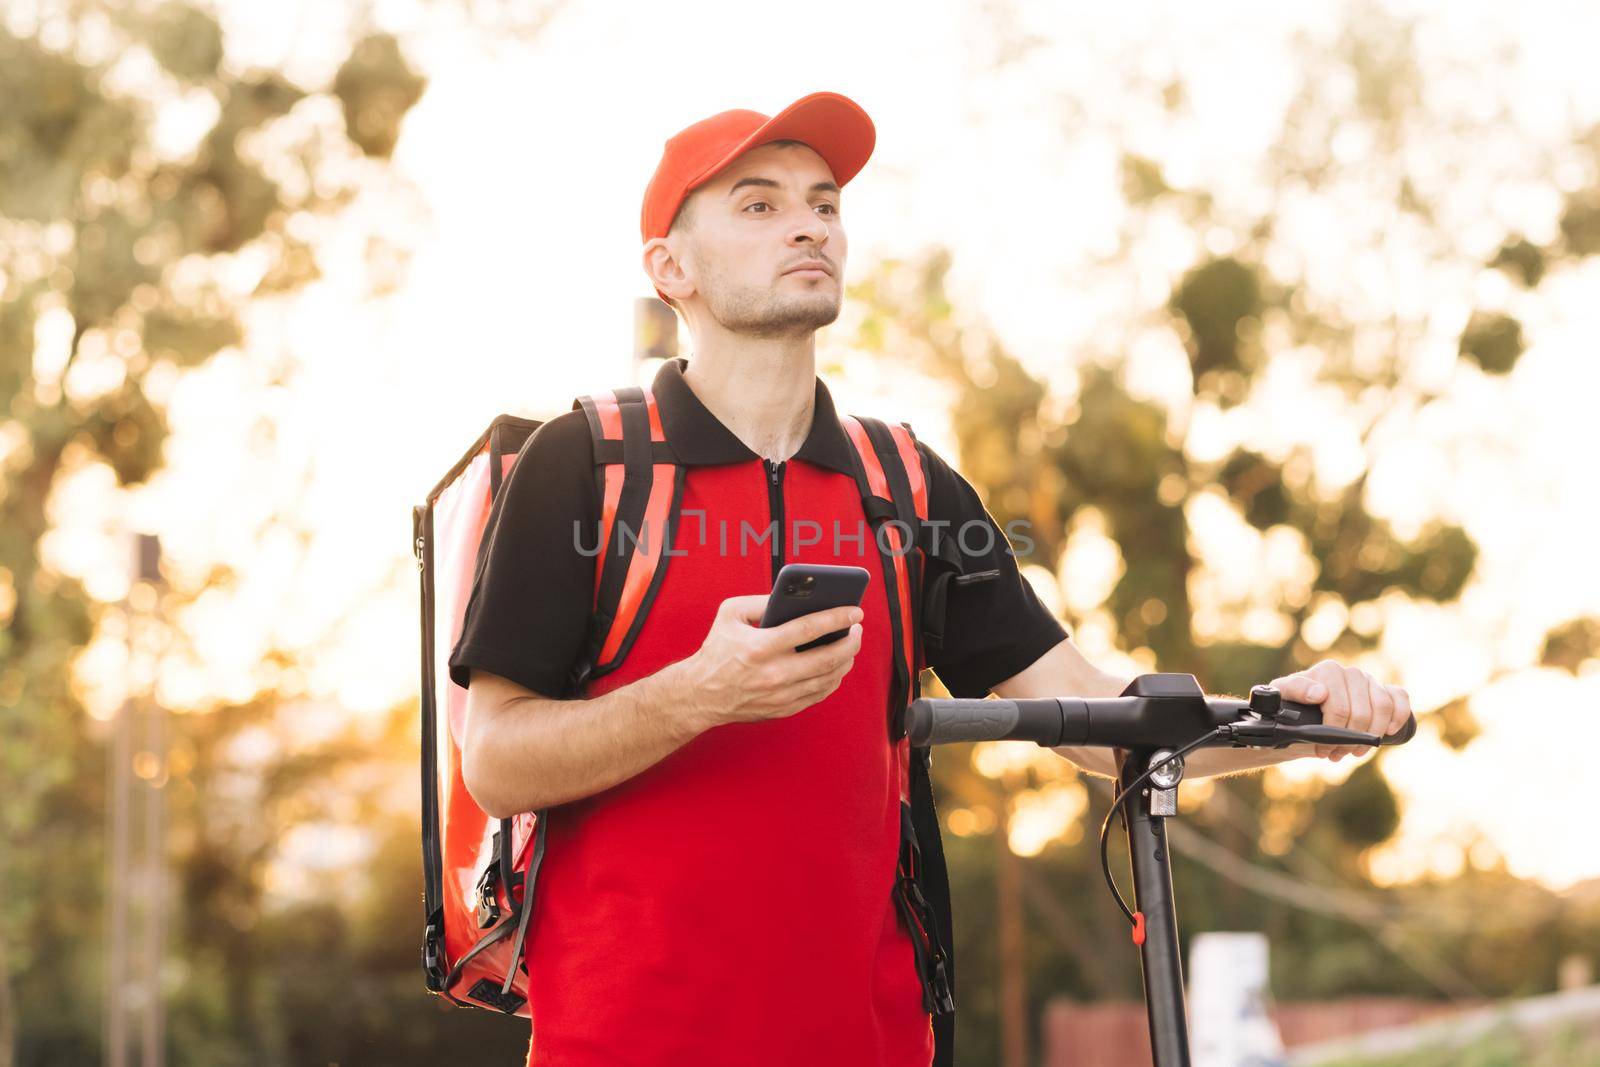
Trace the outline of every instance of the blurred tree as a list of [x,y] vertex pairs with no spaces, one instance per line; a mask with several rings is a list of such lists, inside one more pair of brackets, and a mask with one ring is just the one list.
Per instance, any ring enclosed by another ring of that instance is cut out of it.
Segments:
[[1600,657],[1600,617],[1583,617],[1570,620],[1554,628],[1546,635],[1539,661],[1542,665],[1556,667],[1576,676],[1585,663]]
[[[228,62],[222,28],[209,8],[177,1],[75,2],[9,6],[0,34],[0,462],[5,474],[0,500],[0,687],[0,783],[0,1063],[88,1063],[98,1060],[105,749],[102,726],[85,713],[72,662],[111,613],[40,552],[53,523],[52,496],[66,481],[98,465],[109,469],[120,488],[146,483],[162,464],[167,425],[163,405],[176,376],[242,344],[241,312],[252,297],[290,293],[320,276],[308,234],[380,172],[425,84],[393,35],[360,29],[329,87],[304,87],[271,70],[239,70]],[[271,912],[266,880],[291,829],[322,816],[338,783],[375,756],[345,736],[307,753],[290,743],[279,712],[294,689],[266,688],[245,704],[177,718],[174,724],[170,845],[183,893],[169,1039],[176,1063],[307,1062],[297,1051],[335,1040],[389,1042],[428,998],[415,959],[420,870],[397,870],[391,855],[358,897],[282,916]],[[312,984],[290,985],[292,954],[301,969],[349,977],[342,990],[325,981],[320,1036],[297,1034],[292,1016]],[[219,566],[194,583],[177,583],[165,605],[170,617],[208,591],[226,591],[233,575]],[[191,116],[192,141],[156,124],[180,99]],[[327,96],[344,111],[345,132],[325,125],[315,99]],[[365,1028],[348,1028],[350,997],[364,998]],[[499,1044],[515,1052],[526,1037],[501,1024]],[[273,740],[272,758],[245,758],[263,736]],[[390,765],[382,780],[411,782],[415,774]],[[416,826],[389,828],[416,847]],[[371,917],[413,916],[377,929]],[[286,367],[267,367],[266,378],[282,382]],[[332,935],[361,920],[359,936]]]
[[[360,189],[396,184],[385,164],[427,83],[367,3],[348,7],[349,54],[323,85],[302,85],[274,70],[238,69],[212,8],[179,0],[45,0],[8,5],[0,31],[0,599],[0,788],[0,1063],[89,1063],[100,1057],[105,727],[86,713],[72,660],[117,617],[41,552],[56,521],[51,498],[70,480],[101,466],[121,488],[142,485],[163,465],[165,401],[178,377],[225,352],[257,361],[267,386],[285,384],[294,365],[244,348],[243,313],[252,300],[289,295],[320,278],[315,238]],[[466,1046],[521,1056],[527,1031],[483,1012],[454,1012],[424,990],[417,960],[421,876],[417,826],[391,814],[417,808],[414,791],[376,803],[373,794],[415,780],[415,704],[398,712],[407,729],[375,746],[349,732],[307,749],[288,714],[305,700],[297,650],[269,650],[251,700],[173,719],[168,785],[171,856],[181,893],[169,973],[169,1049],[175,1063],[301,1063],[309,1059],[433,1063]],[[271,884],[285,868],[285,842],[307,825],[349,823],[359,814],[386,835],[370,876],[286,913]],[[413,13],[424,30],[469,34],[484,50],[529,43],[559,6],[436,0]],[[208,594],[228,594],[236,575],[217,564],[197,578],[175,580],[161,604],[170,620]],[[393,288],[405,254],[377,236],[367,241],[376,294]],[[164,656],[195,656],[189,635],[174,627]],[[275,514],[255,532],[263,540],[294,521]],[[271,415],[261,415],[254,441],[271,447]],[[398,862],[400,841],[411,841],[412,862]],[[406,557],[388,583],[414,573]]]
[[[181,717],[173,823],[182,830],[173,852],[181,874],[181,959],[190,976],[175,998],[173,1052],[179,1062],[236,1067],[333,1063],[435,1064],[450,1061],[465,1047],[492,1062],[516,1063],[527,1051],[526,1022],[453,1007],[426,991],[420,972],[420,832],[413,791],[418,706],[409,700],[373,725],[352,721],[324,740],[309,744],[297,715],[327,709],[298,707],[269,694],[266,699]],[[284,861],[295,833],[311,832],[351,842],[331,867],[305,869]],[[298,886],[273,888],[272,881],[297,870]]]
[[[1109,626],[1120,648],[1162,670],[1194,673],[1211,692],[1236,692],[1328,657],[1350,664],[1379,647],[1385,614],[1400,600],[1454,603],[1473,574],[1478,549],[1464,529],[1441,517],[1408,537],[1368,509],[1366,488],[1377,454],[1375,430],[1405,424],[1442,396],[1421,366],[1435,308],[1350,287],[1301,243],[1295,224],[1308,205],[1341,203],[1339,261],[1446,278],[1498,269],[1529,290],[1600,249],[1600,133],[1575,132],[1568,144],[1501,157],[1480,151],[1490,137],[1515,138],[1517,125],[1504,101],[1467,117],[1430,111],[1412,22],[1359,4],[1330,44],[1301,41],[1298,85],[1248,197],[1174,183],[1155,144],[1180,144],[1200,126],[1179,83],[1130,73],[1104,136],[1126,144],[1120,118],[1156,98],[1174,138],[1146,137],[1122,158],[1123,217],[1116,250],[1092,262],[1083,279],[1126,278],[1135,303],[1102,309],[1126,352],[1165,333],[1188,354],[1190,396],[1174,404],[1133,395],[1125,384],[1125,358],[1111,347],[1070,356],[1071,371],[1023,365],[996,334],[957,310],[946,283],[952,260],[946,249],[884,262],[850,292],[862,309],[855,345],[949,384],[960,470],[980,489],[997,521],[1030,520],[1031,562],[1058,576],[1074,521],[1093,513],[1119,553],[1124,568],[1095,619]],[[1334,888],[1368,886],[1367,853],[1397,829],[1399,806],[1375,757],[1324,797],[1315,783],[1303,795],[1267,794],[1271,773],[1229,780],[1230,819],[1202,808],[1194,822],[1244,863],[1221,872],[1187,854],[1176,874],[1185,930],[1260,928],[1262,904],[1241,889],[1242,876],[1293,848]],[[1279,988],[1308,994],[1389,988],[1458,995],[1507,985],[1511,959],[1460,956],[1466,913],[1452,912],[1450,960],[1394,968],[1394,955],[1417,942],[1375,919],[1367,937],[1349,942],[1353,912],[1274,917],[1275,935],[1294,938],[1279,958],[1300,967]],[[966,847],[965,836],[1004,833],[1018,798],[999,788],[976,800],[964,755],[942,750],[934,762],[943,811],[963,813],[951,831],[957,880],[962,1059],[988,1063],[1009,1040],[997,1033],[996,919],[981,901],[1000,883],[988,849]],[[1091,927],[1126,928],[1095,883],[1094,837],[1071,821],[1072,841],[1024,861],[1030,872],[1056,861],[1048,889],[1084,918],[1074,926],[1028,898],[1030,926],[1062,936],[1028,941],[1029,952],[1049,955],[1053,986],[1028,985],[1036,1009],[1048,993],[1138,996],[1137,974],[1112,974],[1108,962],[1127,945],[1099,946]],[[1272,361],[1289,352],[1315,358],[1317,384],[1341,396],[1362,464],[1344,484],[1317,478],[1312,458],[1327,425],[1311,419],[1288,449],[1244,438],[1219,459],[1202,458],[1191,437],[1204,416],[1261,410],[1261,380]],[[1565,192],[1558,239],[1540,246],[1508,225],[1491,257],[1461,235],[1451,185],[1470,172],[1475,182],[1548,181],[1553,156],[1578,161],[1596,188]],[[1248,603],[1221,602],[1190,524],[1197,504],[1222,500],[1244,527],[1301,544],[1310,577],[1305,586],[1256,591]],[[1477,308],[1459,328],[1459,359],[1489,375],[1510,375],[1529,342],[1512,305]],[[1551,634],[1544,661],[1572,670],[1598,646],[1583,622]],[[1443,738],[1459,749],[1476,734],[1466,693],[1429,716]],[[1166,268],[1169,297],[1152,303],[1141,280]],[[1171,267],[1175,231],[1195,253],[1188,266]],[[1075,139],[1087,134],[1083,108],[1073,112]],[[1096,960],[1107,973],[1085,973],[1073,960]],[[1366,145],[1362,153],[1335,153],[1334,143]],[[1064,395],[1045,384],[1076,381]],[[1002,22],[1010,7],[987,7]]]

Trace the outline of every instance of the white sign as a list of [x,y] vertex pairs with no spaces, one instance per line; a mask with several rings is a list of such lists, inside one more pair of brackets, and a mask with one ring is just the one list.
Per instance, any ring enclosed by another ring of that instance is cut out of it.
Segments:
[[1268,941],[1262,933],[1205,933],[1194,937],[1190,952],[1187,1003],[1193,1067],[1286,1067],[1283,1043],[1268,1010],[1270,999],[1268,980]]

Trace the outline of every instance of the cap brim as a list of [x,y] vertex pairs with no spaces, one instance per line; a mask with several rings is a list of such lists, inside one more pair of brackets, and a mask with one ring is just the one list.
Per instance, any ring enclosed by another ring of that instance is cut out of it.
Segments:
[[750,148],[775,140],[792,139],[803,142],[817,152],[829,166],[836,184],[842,187],[862,170],[875,147],[875,126],[862,107],[841,94],[823,91],[803,96],[768,120],[688,185],[686,191],[704,184]]

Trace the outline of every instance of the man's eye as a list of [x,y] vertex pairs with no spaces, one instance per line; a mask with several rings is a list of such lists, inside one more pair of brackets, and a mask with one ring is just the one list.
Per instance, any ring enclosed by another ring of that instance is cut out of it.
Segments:
[[[745,206],[744,211],[749,212],[751,208],[760,207],[770,209],[770,205],[762,201],[756,201]],[[840,213],[838,207],[828,202],[824,202],[816,206],[820,207],[826,207],[831,214],[836,215]],[[761,213],[770,213],[771,210],[760,212]]]

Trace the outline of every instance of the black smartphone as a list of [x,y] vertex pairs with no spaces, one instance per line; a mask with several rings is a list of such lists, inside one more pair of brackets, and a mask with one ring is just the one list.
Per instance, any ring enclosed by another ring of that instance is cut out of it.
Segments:
[[[760,624],[761,628],[769,628],[817,611],[848,605],[859,605],[869,580],[869,572],[864,568],[856,566],[792,563],[783,565],[777,576]],[[839,629],[796,647],[797,652],[832,642],[846,635],[848,629]]]

